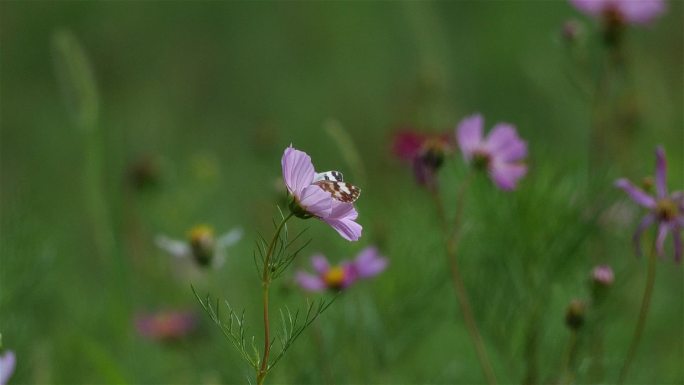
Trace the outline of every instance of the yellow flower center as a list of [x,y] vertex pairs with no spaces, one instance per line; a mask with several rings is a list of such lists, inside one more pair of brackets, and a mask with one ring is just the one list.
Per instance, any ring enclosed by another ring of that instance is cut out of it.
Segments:
[[657,215],[659,219],[665,221],[669,221],[675,219],[678,214],[679,210],[676,203],[671,199],[667,198],[663,198],[657,202],[655,210]]
[[323,278],[327,286],[335,288],[341,288],[344,282],[345,278],[345,270],[341,267],[332,267],[324,274]]

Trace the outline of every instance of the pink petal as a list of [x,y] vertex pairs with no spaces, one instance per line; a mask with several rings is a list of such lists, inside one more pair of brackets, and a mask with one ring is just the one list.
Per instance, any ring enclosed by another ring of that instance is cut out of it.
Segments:
[[298,197],[300,206],[306,210],[309,213],[317,217],[322,218],[329,216],[331,212],[334,199],[332,197],[330,193],[323,190],[318,185],[310,185],[302,190],[300,196]]
[[682,254],[683,251],[681,235],[681,227],[677,226],[673,228],[673,238],[675,254],[675,261],[677,262],[681,262]]
[[330,215],[322,218],[327,223],[332,227],[345,239],[351,241],[356,241],[360,238],[362,231],[362,226],[355,222],[355,220],[359,215],[352,204],[333,200],[333,206]]
[[372,277],[384,271],[388,263],[387,259],[381,256],[380,255],[376,247],[367,247],[361,251],[354,261],[354,267],[359,278],[367,278]]
[[658,231],[656,241],[656,250],[658,255],[662,257],[664,250],[664,244],[667,234],[670,230],[668,225],[664,223],[661,223],[658,229]]
[[666,178],[666,160],[664,150],[662,147],[658,147],[656,151],[656,165],[655,182],[657,194],[657,198],[663,198],[667,195]]
[[311,185],[315,174],[313,165],[310,156],[304,152],[297,150],[291,146],[285,149],[281,162],[283,175],[284,180],[290,193],[295,196],[299,196],[304,188]]
[[655,208],[656,203],[654,198],[646,193],[642,190],[632,184],[629,180],[623,178],[616,181],[615,184],[616,187],[620,188],[628,194],[633,201],[644,207],[651,209]]
[[0,384],[6,384],[14,372],[16,363],[16,359],[15,355],[13,351],[7,351],[4,355],[0,356]]
[[317,276],[316,276],[300,271],[296,275],[296,281],[300,287],[306,290],[315,292],[324,290],[326,287],[325,282]]
[[465,159],[469,162],[474,152],[478,149],[482,142],[482,134],[484,122],[483,117],[479,113],[465,118],[459,122],[456,131],[456,139]]
[[327,260],[322,254],[318,254],[311,257],[311,263],[314,268],[315,271],[319,274],[323,274],[329,270],[330,268],[329,262]]
[[638,24],[648,24],[666,11],[666,3],[662,0],[614,0],[615,5],[620,13],[627,23]]
[[501,189],[505,191],[509,191],[513,190],[517,187],[517,183],[519,179],[526,175],[527,171],[527,166],[522,164],[496,162],[492,164],[490,171],[490,175],[496,185]]
[[485,140],[485,146],[487,150],[494,153],[499,151],[505,148],[512,142],[519,139],[518,138],[515,127],[513,125],[505,123],[497,123],[490,132]]
[[654,222],[656,218],[653,214],[649,214],[643,218],[633,236],[633,241],[636,251],[637,256],[642,255],[641,238],[643,234]]

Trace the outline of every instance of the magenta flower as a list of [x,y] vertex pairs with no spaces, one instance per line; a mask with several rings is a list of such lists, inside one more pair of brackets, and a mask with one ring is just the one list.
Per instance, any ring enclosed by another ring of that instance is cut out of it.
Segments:
[[442,165],[445,157],[452,152],[454,146],[448,134],[426,134],[409,131],[402,131],[394,134],[393,145],[393,151],[395,155],[401,159],[410,163],[413,169],[416,180],[419,184],[432,189],[436,187],[436,172]]
[[379,274],[387,268],[388,261],[385,257],[381,256],[376,247],[367,247],[358,254],[354,261],[342,261],[338,266],[331,266],[326,258],[322,255],[316,255],[311,258],[311,262],[316,274],[314,275],[301,271],[296,274],[296,280],[300,287],[308,291],[317,292],[327,289],[334,290],[340,290],[345,289],[360,279],[365,279],[373,277]]
[[614,281],[614,275],[613,271],[611,267],[607,265],[597,265],[592,271],[591,277],[593,282],[602,286],[610,286]]
[[360,196],[360,190],[355,186],[343,181],[342,173],[335,171],[316,173],[309,155],[290,146],[285,151],[281,160],[283,177],[288,191],[293,198],[290,208],[295,215],[301,218],[308,218],[315,217],[325,222],[338,232],[342,237],[350,241],[355,241],[360,238],[362,231],[362,226],[356,222],[358,214],[352,203]]
[[602,18],[609,24],[648,24],[662,14],[666,9],[666,5],[664,0],[570,0],[571,4],[582,12],[594,17]]
[[6,351],[5,354],[0,356],[0,385],[5,385],[7,384],[15,369],[16,361],[15,355],[13,351]]
[[663,256],[665,239],[670,232],[673,238],[675,255],[675,261],[680,262],[682,254],[682,246],[681,233],[684,228],[684,192],[680,191],[668,193],[666,182],[666,162],[664,150],[660,146],[656,150],[655,195],[649,194],[634,185],[628,180],[623,178],[616,181],[615,185],[625,191],[634,202],[650,211],[642,220],[633,236],[638,255],[641,253],[640,239],[645,230],[653,225],[657,226],[656,251],[659,256]]
[[484,121],[481,115],[477,114],[464,118],[458,125],[456,131],[456,138],[466,162],[471,163],[478,168],[486,169],[494,182],[500,189],[508,191],[515,189],[518,181],[527,173],[527,167],[524,163],[524,159],[527,155],[527,143],[518,137],[515,127],[511,124],[503,123],[496,124],[487,137],[483,139],[483,129]]
[[136,316],[135,323],[138,333],[144,337],[154,340],[165,341],[175,340],[186,336],[196,329],[197,325],[197,318],[194,313],[183,311],[160,311],[162,312],[141,314]]

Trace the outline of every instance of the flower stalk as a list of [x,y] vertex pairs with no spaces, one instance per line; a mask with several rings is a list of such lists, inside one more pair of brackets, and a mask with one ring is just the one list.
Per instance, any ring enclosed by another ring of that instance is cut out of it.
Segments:
[[632,362],[634,358],[637,349],[644,329],[647,316],[650,306],[655,280],[657,257],[657,251],[656,242],[655,239],[648,257],[648,267],[647,278],[640,311],[639,316],[629,349],[619,376],[618,384],[624,384]]
[[269,312],[269,290],[272,277],[271,258],[275,249],[275,245],[287,221],[295,215],[293,212],[290,212],[279,224],[269,245],[264,261],[262,276],[262,280],[263,292],[262,290],[263,306],[264,336],[264,349],[260,367],[257,373],[257,384],[262,385],[269,370],[269,360],[271,344]]

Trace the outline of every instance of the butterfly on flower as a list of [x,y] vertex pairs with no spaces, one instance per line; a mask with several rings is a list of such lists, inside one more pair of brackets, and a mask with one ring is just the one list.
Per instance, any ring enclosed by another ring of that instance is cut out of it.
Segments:
[[347,203],[354,203],[359,197],[361,192],[359,188],[347,182],[344,182],[342,173],[338,171],[328,171],[320,173],[316,173],[314,179],[313,184],[317,185],[323,190],[331,194],[332,197],[336,200]]

